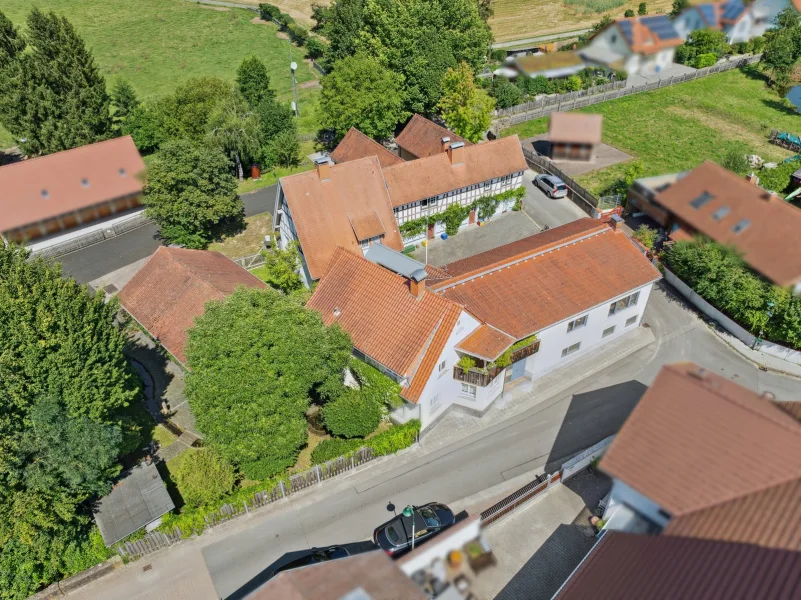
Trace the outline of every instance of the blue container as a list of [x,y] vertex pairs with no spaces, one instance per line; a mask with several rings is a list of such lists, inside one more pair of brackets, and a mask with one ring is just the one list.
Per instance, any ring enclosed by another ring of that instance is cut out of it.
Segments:
[[441,235],[441,239],[443,240],[447,240],[448,238],[448,234],[446,233],[442,233]]

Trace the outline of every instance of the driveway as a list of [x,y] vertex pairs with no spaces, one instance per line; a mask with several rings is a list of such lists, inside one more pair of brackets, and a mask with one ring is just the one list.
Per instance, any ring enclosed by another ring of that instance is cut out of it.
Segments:
[[534,185],[533,180],[537,173],[529,169],[524,172],[523,177],[526,194],[523,204],[523,210],[537,223],[540,228],[547,226],[551,228],[590,216],[567,198],[555,199],[550,198]]

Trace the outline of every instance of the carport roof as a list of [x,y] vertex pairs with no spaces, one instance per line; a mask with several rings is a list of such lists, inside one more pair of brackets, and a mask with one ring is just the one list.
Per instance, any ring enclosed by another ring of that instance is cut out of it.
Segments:
[[602,139],[602,115],[597,114],[567,113],[558,112],[550,114],[549,141],[554,142],[577,144],[600,144]]

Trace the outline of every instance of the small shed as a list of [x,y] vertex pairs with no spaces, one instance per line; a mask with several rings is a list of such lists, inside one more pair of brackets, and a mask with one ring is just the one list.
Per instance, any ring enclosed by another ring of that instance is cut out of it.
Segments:
[[588,66],[577,52],[571,51],[536,53],[516,58],[515,63],[519,71],[526,76],[533,78],[539,76],[543,76],[550,79],[569,77],[583,70]]
[[602,116],[593,114],[571,113],[563,113],[557,112],[550,116],[549,140],[550,144],[550,157],[555,160],[570,160],[593,161],[595,147],[601,143],[602,133]]
[[176,507],[167,490],[155,464],[143,462],[123,474],[109,494],[100,499],[94,516],[104,542],[108,547],[140,529],[157,521],[162,516]]

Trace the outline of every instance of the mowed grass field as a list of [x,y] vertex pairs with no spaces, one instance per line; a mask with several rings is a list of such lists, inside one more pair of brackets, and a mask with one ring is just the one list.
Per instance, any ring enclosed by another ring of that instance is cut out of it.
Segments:
[[[281,99],[289,101],[291,97],[290,47],[293,59],[300,64],[297,74],[298,82],[303,83],[316,78],[311,68],[301,59],[304,51],[277,37],[278,29],[274,24],[255,24],[250,21],[257,15],[244,9],[215,9],[181,0],[26,0],[1,0],[0,9],[19,27],[24,28],[27,15],[33,6],[65,15],[76,28],[91,50],[110,87],[119,76],[130,81],[142,99],[168,93],[181,83],[192,77],[210,75],[233,81],[237,67],[244,57],[255,54],[266,63],[270,71],[273,86]],[[316,132],[315,111],[318,88],[299,89],[302,117],[299,128],[305,133]],[[0,131],[0,148],[10,145],[11,140],[6,131]]]
[[[786,106],[778,96],[766,87],[760,73],[752,68],[747,70],[734,70],[655,91],[642,93],[584,108],[578,112],[603,114],[603,141],[618,148],[640,160],[645,169],[645,176],[676,172],[693,168],[706,159],[719,162],[732,150],[758,154],[766,160],[779,161],[793,154],[767,141],[772,128],[797,133],[801,132],[801,116]],[[628,165],[624,163],[579,176],[577,181],[592,191],[599,192],[622,175]],[[542,118],[505,129],[502,135],[518,134],[521,139],[547,132],[549,119]]]

